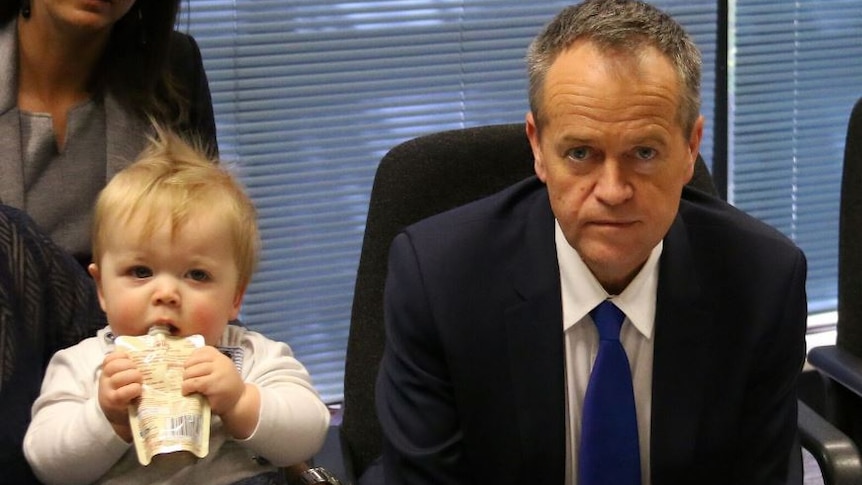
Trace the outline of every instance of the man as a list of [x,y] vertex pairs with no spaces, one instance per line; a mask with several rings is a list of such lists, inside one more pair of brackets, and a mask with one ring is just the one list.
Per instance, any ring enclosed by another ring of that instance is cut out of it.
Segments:
[[[633,459],[632,484],[784,484],[796,428],[796,380],[804,359],[806,259],[783,235],[721,201],[687,188],[704,128],[699,112],[700,54],[682,28],[667,15],[646,4],[625,0],[590,0],[562,11],[533,42],[529,50],[530,108],[525,129],[534,153],[536,177],[482,200],[415,224],[396,237],[391,248],[385,298],[387,341],[377,385],[377,410],[385,438],[383,463],[388,484],[551,484],[622,483],[590,474],[614,472]],[[621,335],[629,397],[633,393],[631,455],[604,429],[593,431],[612,406],[588,404],[594,363],[607,338],[599,339],[593,309],[607,299],[624,313]],[[608,447],[611,457],[591,455],[595,440]]]

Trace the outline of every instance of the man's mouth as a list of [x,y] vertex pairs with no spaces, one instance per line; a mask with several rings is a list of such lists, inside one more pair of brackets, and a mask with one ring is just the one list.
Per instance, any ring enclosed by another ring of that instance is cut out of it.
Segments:
[[614,227],[623,228],[628,227],[634,224],[634,221],[614,220],[598,220],[592,222],[593,225],[609,227]]

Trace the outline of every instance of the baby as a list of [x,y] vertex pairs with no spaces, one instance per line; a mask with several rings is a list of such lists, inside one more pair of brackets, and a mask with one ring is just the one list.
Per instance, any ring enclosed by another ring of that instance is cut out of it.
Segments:
[[[237,181],[226,170],[174,134],[157,128],[157,136],[135,163],[116,175],[100,194],[95,210],[93,232],[94,263],[88,268],[97,285],[99,298],[110,324],[96,336],[55,354],[49,365],[24,443],[24,452],[38,478],[47,483],[178,483],[227,484],[278,477],[278,468],[307,460],[322,446],[330,415],[312,385],[309,374],[287,345],[228,322],[236,319],[258,258],[259,239],[254,206]],[[143,336],[155,325],[167,326],[173,336],[202,335],[206,345],[194,351],[183,367],[182,394],[200,393],[210,402],[212,418],[208,456],[197,460],[187,453],[159,455],[146,467],[140,465],[133,447],[128,407],[142,394],[142,375],[128,355],[114,346],[115,336]]]

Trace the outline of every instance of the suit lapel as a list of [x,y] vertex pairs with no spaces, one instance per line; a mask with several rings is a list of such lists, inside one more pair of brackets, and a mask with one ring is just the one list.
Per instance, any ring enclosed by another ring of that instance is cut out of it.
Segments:
[[711,354],[710,344],[715,327],[713,302],[697,273],[685,226],[678,215],[664,241],[665,245],[661,257],[656,309],[651,430],[651,459],[653,483],[662,483],[663,470],[669,467],[679,469],[680,464],[691,463],[697,440],[700,417],[706,405],[704,401],[707,367],[716,357]]
[[554,478],[542,483],[562,483],[565,469],[565,404],[562,317],[559,276],[554,240],[553,218],[546,195],[533,199],[530,212],[519,229],[526,236],[519,252],[514,257],[508,271],[517,302],[507,309],[505,315],[505,328],[507,335],[508,360],[512,377],[512,404],[516,409],[518,431],[521,439],[522,455],[526,464],[540,466]]

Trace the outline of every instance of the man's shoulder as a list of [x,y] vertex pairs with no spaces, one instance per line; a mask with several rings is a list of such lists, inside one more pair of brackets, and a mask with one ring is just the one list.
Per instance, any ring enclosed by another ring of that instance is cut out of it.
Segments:
[[775,227],[716,197],[695,190],[685,189],[680,205],[680,216],[690,236],[696,241],[709,241],[711,246],[732,248],[737,247],[747,248],[753,251],[759,248],[771,251],[788,251],[794,253],[801,252],[793,241]]
[[499,192],[422,220],[407,227],[396,237],[394,244],[403,245],[408,241],[417,258],[429,262],[426,267],[438,266],[445,260],[447,268],[475,268],[484,265],[489,268],[499,266],[501,257],[509,258],[518,252],[538,247],[553,249],[553,228],[554,220],[545,186],[532,176]]

